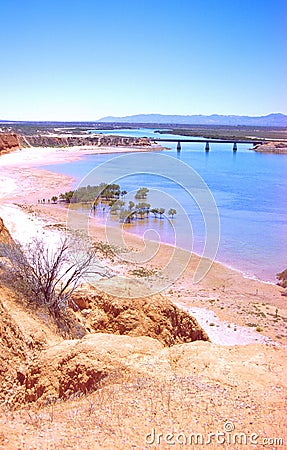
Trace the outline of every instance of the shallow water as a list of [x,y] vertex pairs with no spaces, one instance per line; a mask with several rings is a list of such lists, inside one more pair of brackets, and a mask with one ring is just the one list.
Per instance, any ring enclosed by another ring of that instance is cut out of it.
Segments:
[[[287,155],[260,154],[249,150],[249,145],[239,143],[237,154],[232,153],[232,144],[210,144],[210,153],[204,151],[205,143],[183,143],[181,153],[176,152],[176,143],[168,145],[171,150],[159,152],[163,155],[168,155],[187,164],[201,176],[214,196],[219,213],[221,227],[220,242],[216,259],[242,271],[250,276],[255,276],[267,281],[275,281],[275,274],[287,267],[286,247],[287,240]],[[173,221],[156,219],[151,215],[149,220],[139,220],[133,225],[128,226],[129,231],[142,235],[145,231],[153,228],[163,241],[178,245],[202,253],[205,242],[205,226],[204,219],[196,203],[179,185],[156,175],[162,167],[154,167],[153,152],[149,154],[152,174],[133,174],[131,169],[130,175],[123,178],[120,183],[121,187],[129,192],[146,185],[151,191],[147,201],[153,205],[166,208],[175,207],[178,212]],[[44,166],[49,170],[63,173],[75,177],[78,184],[92,169],[118,155],[90,155],[81,160],[63,164]],[[152,129],[110,131],[110,134],[155,137],[168,137],[177,138],[177,136],[155,134]],[[193,237],[185,225],[183,218],[185,211],[192,224]],[[117,162],[108,166],[112,176],[117,179]],[[100,209],[95,216],[102,221],[107,218]],[[171,159],[162,164],[172,164]],[[174,236],[174,226],[176,222],[176,236]],[[132,198],[128,193],[127,201]],[[103,180],[97,180],[97,184]]]

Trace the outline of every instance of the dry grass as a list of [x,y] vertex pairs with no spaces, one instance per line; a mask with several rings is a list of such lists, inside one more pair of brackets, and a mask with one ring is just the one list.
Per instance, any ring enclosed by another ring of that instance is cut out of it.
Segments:
[[[240,384],[231,376],[226,384],[210,382],[199,376],[178,376],[175,371],[173,378],[158,380],[148,377],[121,379],[120,373],[112,380],[111,384],[100,387],[97,391],[89,395],[76,397],[65,402],[52,400],[40,410],[34,405],[16,412],[2,410],[1,425],[3,430],[1,436],[3,449],[98,449],[146,449],[152,447],[145,442],[145,436],[154,429],[159,433],[202,433],[206,438],[209,432],[224,431],[224,425],[226,421],[234,422],[236,432],[244,432],[249,435],[254,432],[263,437],[285,437],[286,425],[282,406],[278,408],[278,393],[273,400],[271,395],[262,396],[254,391],[251,380]],[[170,445],[162,443],[159,448],[170,448]],[[208,448],[218,448],[218,445],[209,444]],[[231,448],[230,446],[220,445],[220,448]],[[175,445],[171,448],[183,448]]]

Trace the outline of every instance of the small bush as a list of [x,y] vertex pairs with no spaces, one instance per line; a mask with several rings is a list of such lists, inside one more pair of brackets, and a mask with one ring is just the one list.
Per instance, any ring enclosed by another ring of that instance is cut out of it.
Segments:
[[128,272],[132,275],[141,278],[150,277],[156,274],[158,272],[154,269],[147,269],[143,267],[139,267],[139,268],[131,270]]
[[22,294],[37,306],[44,306],[48,307],[50,313],[55,317],[59,316],[61,310],[66,309],[73,293],[83,279],[84,276],[93,273],[101,273],[96,269],[95,262],[95,252],[90,250],[76,249],[76,243],[67,238],[63,239],[55,250],[50,249],[42,240],[34,238],[25,248],[19,243],[0,244],[0,255],[2,258],[0,265],[5,271],[5,278],[11,284]]

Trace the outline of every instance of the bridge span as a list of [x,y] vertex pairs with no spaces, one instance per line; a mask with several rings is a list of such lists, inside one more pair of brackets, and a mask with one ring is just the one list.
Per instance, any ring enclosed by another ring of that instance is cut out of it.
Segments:
[[264,140],[244,140],[240,139],[236,140],[222,139],[187,139],[157,138],[150,138],[151,141],[156,142],[177,142],[177,151],[181,151],[181,144],[184,143],[205,143],[205,152],[209,152],[210,148],[210,144],[215,143],[229,143],[233,144],[233,151],[236,152],[237,150],[237,144],[250,144],[254,145],[258,144],[262,145],[264,142]]

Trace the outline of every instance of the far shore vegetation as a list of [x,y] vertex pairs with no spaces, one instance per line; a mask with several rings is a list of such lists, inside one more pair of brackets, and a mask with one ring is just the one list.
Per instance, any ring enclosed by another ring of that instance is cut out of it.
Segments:
[[216,125],[176,124],[163,124],[153,123],[139,123],[85,122],[46,122],[15,122],[0,126],[4,132],[14,132],[23,136],[33,136],[49,134],[50,133],[62,135],[63,133],[71,136],[80,134],[84,136],[89,134],[91,130],[112,130],[129,129],[134,130],[140,127],[156,129],[158,133],[166,133],[186,136],[222,139],[244,139],[248,138],[286,140],[287,136],[286,127],[276,127],[241,125],[236,126],[230,125]]
[[[128,223],[132,223],[139,219],[148,218],[151,213],[154,218],[163,219],[167,214],[172,220],[177,213],[176,209],[171,207],[167,211],[163,207],[151,205],[148,201],[149,188],[143,187],[139,188],[134,196],[134,200],[125,201],[127,191],[121,189],[120,185],[116,184],[108,184],[102,183],[95,186],[89,186],[83,187],[60,194],[59,198],[55,196],[50,197],[52,203],[62,202],[70,204],[85,204],[89,205],[91,212],[95,214],[99,208],[105,213],[109,213],[117,217],[120,222]],[[44,199],[38,202],[45,203]],[[49,198],[48,203],[51,203]]]

